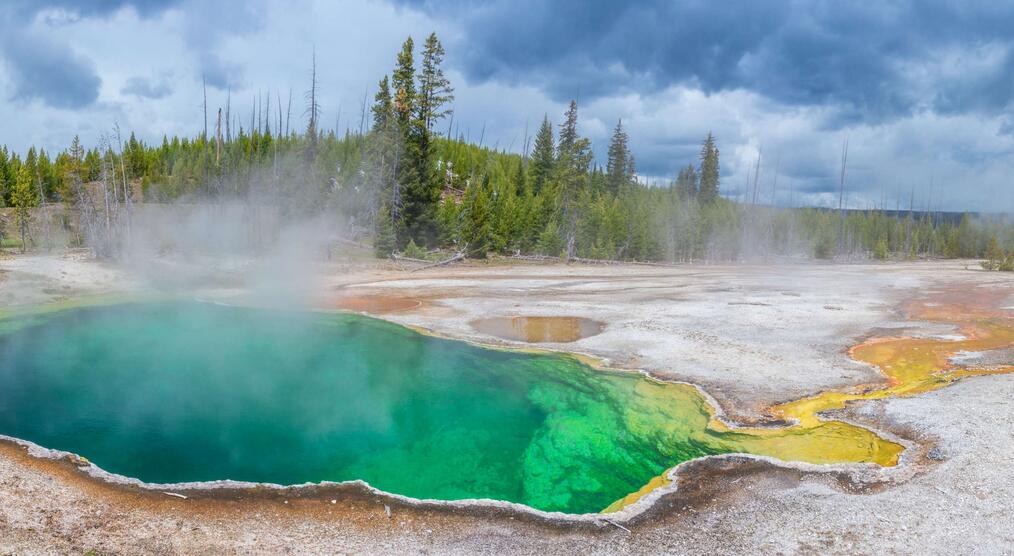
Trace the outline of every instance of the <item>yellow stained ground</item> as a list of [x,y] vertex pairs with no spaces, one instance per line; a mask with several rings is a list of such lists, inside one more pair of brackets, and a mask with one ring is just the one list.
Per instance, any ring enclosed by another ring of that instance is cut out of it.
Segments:
[[[998,287],[962,288],[943,289],[907,303],[902,307],[908,319],[956,325],[963,339],[895,337],[872,338],[852,348],[849,353],[853,359],[876,366],[886,378],[886,383],[863,385],[845,390],[832,390],[772,407],[769,411],[770,417],[796,423],[788,427],[770,428],[730,427],[717,419],[710,421],[711,432],[733,451],[765,455],[788,461],[799,461],[821,464],[829,463],[870,462],[885,466],[896,465],[903,450],[902,446],[858,425],[821,418],[822,413],[843,407],[850,402],[908,396],[935,390],[968,376],[1014,372],[1014,365],[988,368],[963,368],[952,363],[949,358],[960,351],[980,352],[1014,347],[1014,313],[999,307],[1010,293],[1010,289]],[[657,478],[638,491],[610,505],[604,512],[616,511],[636,501],[649,492],[668,483],[667,474]]]

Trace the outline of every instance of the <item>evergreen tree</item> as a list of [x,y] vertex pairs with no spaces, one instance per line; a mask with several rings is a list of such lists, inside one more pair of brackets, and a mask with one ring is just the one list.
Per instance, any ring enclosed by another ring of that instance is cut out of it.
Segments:
[[[76,166],[84,162],[85,150],[81,143],[78,135],[75,135],[67,152],[70,159],[75,165],[74,170],[79,170]],[[133,139],[133,132],[131,136]]]
[[31,219],[31,208],[37,206],[39,199],[37,191],[33,186],[33,179],[29,167],[21,164],[12,191],[12,205],[15,209],[15,215],[21,238],[21,252],[25,253],[27,246],[28,226]]
[[487,173],[481,182],[473,182],[469,187],[466,193],[463,209],[465,226],[462,234],[469,256],[484,258],[491,247],[493,227],[490,206],[490,187],[489,176]]
[[887,260],[889,253],[886,239],[881,238],[876,241],[874,245],[873,254],[874,259],[879,260]]
[[387,130],[393,122],[394,116],[393,100],[390,92],[389,81],[389,77],[385,76],[380,81],[378,85],[378,91],[375,96],[375,103],[371,109],[373,124],[372,126],[374,131],[381,130]]
[[421,245],[430,246],[436,245],[438,238],[438,208],[442,181],[434,170],[430,125],[448,112],[442,106],[452,98],[450,86],[440,67],[444,52],[434,34],[427,41],[423,56],[423,70],[420,76],[418,94],[416,89],[412,38],[406,40],[397,59],[397,65],[392,77],[392,84],[395,88],[394,111],[401,137],[403,148],[397,174],[397,185],[401,198],[401,224],[398,228],[400,245],[405,245],[411,238]]
[[675,186],[676,191],[679,196],[684,199],[691,199],[696,197],[698,192],[698,177],[696,171],[692,164],[686,167],[681,169],[678,174]]
[[536,251],[541,254],[556,257],[562,254],[564,247],[563,242],[557,224],[551,220],[539,235],[536,247]]
[[565,116],[564,122],[561,126],[561,130],[559,135],[558,152],[572,151],[578,139],[577,126],[578,113],[577,110],[577,104],[575,100],[571,100]]
[[438,217],[440,233],[440,244],[447,246],[457,246],[461,244],[460,229],[460,207],[457,201],[453,197],[449,196],[440,203],[438,211]]
[[516,168],[513,180],[513,190],[515,195],[520,196],[524,195],[527,190],[525,162],[523,159],[519,159]]
[[555,148],[552,127],[546,115],[536,136],[530,166],[530,182],[533,193],[539,194],[552,173],[555,160]]
[[391,218],[389,205],[385,203],[381,205],[375,220],[374,249],[375,255],[379,258],[387,258],[393,253],[396,247],[396,240],[395,233]]
[[707,204],[712,203],[718,199],[719,193],[720,170],[719,161],[719,151],[715,143],[713,135],[709,132],[702,146],[700,157],[700,172],[698,197],[703,204]]
[[633,159],[628,146],[629,138],[622,125],[622,120],[617,121],[608,151],[607,166],[607,181],[608,191],[614,195],[618,195],[632,179],[633,173]]
[[425,224],[428,195],[424,194],[427,187],[424,176],[420,176],[420,159],[425,155],[420,151],[421,144],[416,117],[416,94],[414,60],[414,44],[412,38],[408,36],[397,57],[397,61],[391,82],[395,91],[393,106],[400,142],[402,147],[396,167],[395,188],[398,193],[398,201],[393,208],[398,211],[399,223],[396,230],[398,237],[398,245],[406,246],[410,238],[419,238],[419,224]]
[[507,252],[509,248],[518,248],[519,242],[521,215],[518,200],[514,185],[511,181],[505,180],[492,187],[491,206],[492,219],[491,234],[491,250],[498,252]]
[[423,127],[427,133],[431,132],[434,124],[450,113],[450,109],[444,107],[454,99],[453,90],[441,67],[444,55],[444,50],[435,33],[431,33],[425,42],[422,57],[422,68],[419,79],[418,117]]
[[[370,193],[374,195],[373,206],[377,206],[375,226],[378,232],[382,229],[396,235],[397,224],[400,220],[401,200],[400,189],[396,177],[397,158],[401,150],[400,135],[397,130],[393,102],[390,91],[388,78],[386,76],[379,82],[374,104],[371,109],[372,117],[372,128],[367,149],[367,161],[369,165],[367,179],[370,186]],[[388,220],[386,224],[379,222],[380,218]]]
[[412,38],[408,37],[404,43],[397,57],[396,67],[392,75],[391,83],[394,89],[395,111],[398,121],[403,133],[407,135],[412,122],[415,110],[416,91],[415,86],[415,74],[413,53],[414,45]]
[[[85,178],[85,171],[84,162],[85,150],[80,141],[79,137],[75,135],[70,146],[66,152],[61,174],[62,179],[59,180],[57,188],[58,194],[65,203],[70,203],[73,198],[73,192],[70,187],[74,184],[80,184],[84,182]],[[140,148],[143,154],[143,144]],[[144,175],[142,172],[137,175]]]
[[1003,252],[999,246],[996,235],[989,237],[984,253],[984,256],[986,260],[981,263],[983,268],[987,270],[998,270],[1003,262],[1004,256]]
[[575,255],[577,226],[579,217],[579,197],[585,188],[588,176],[588,170],[593,157],[590,141],[577,135],[577,106],[575,101],[571,101],[564,122],[561,126],[560,139],[557,150],[557,158],[554,168],[554,180],[558,189],[556,193],[562,221],[567,259]]
[[0,148],[0,207],[5,206],[16,175],[12,166],[13,159],[5,145]]
[[426,258],[426,251],[421,247],[416,244],[413,239],[410,239],[404,250],[404,256],[409,258],[423,260]]

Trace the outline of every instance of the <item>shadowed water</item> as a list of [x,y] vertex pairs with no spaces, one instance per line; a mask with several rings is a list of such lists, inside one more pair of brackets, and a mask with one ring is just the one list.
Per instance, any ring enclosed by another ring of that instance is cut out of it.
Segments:
[[640,376],[596,371],[569,357],[497,351],[425,336],[392,324],[360,316],[241,308],[186,302],[172,302],[73,309],[0,326],[0,433],[83,455],[105,470],[156,484],[227,479],[284,484],[361,479],[385,491],[421,498],[454,499],[488,498],[518,502],[540,509],[580,513],[602,510],[683,460],[736,448],[708,429],[709,414],[703,400],[689,387],[653,382]]

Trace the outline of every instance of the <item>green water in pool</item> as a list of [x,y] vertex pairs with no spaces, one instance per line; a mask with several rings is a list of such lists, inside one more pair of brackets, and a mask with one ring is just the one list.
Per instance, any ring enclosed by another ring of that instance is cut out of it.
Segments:
[[703,399],[690,387],[651,381],[640,375],[597,371],[569,356],[499,351],[424,335],[391,323],[356,315],[233,307],[195,302],[173,301],[80,308],[15,319],[0,325],[0,433],[84,456],[106,471],[154,483],[230,480],[284,484],[361,479],[381,490],[417,498],[451,500],[485,498],[518,502],[542,510],[582,513],[600,511],[680,462],[703,455],[735,451],[734,445],[708,428],[709,414]]

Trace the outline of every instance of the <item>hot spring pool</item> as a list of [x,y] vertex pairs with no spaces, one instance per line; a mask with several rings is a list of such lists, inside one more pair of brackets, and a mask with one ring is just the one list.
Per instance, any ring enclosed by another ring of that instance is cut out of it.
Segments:
[[399,326],[363,316],[230,307],[192,302],[161,302],[81,308],[3,322],[0,340],[0,433],[84,456],[107,471],[155,484],[231,479],[282,484],[361,479],[382,490],[418,498],[447,500],[487,498],[517,502],[542,510],[578,513],[601,511],[683,460],[738,449],[724,435],[708,430],[709,410],[697,392],[684,385],[658,383],[638,375],[597,371],[570,357],[498,351],[426,336]]

